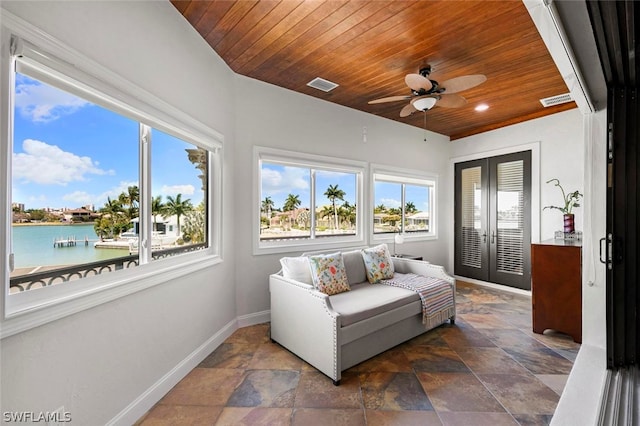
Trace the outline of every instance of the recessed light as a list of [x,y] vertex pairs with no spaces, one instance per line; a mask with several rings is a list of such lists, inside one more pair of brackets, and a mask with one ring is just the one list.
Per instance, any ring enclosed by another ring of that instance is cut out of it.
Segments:
[[480,104],[475,107],[475,110],[479,112],[484,111],[485,111],[490,107],[486,104]]

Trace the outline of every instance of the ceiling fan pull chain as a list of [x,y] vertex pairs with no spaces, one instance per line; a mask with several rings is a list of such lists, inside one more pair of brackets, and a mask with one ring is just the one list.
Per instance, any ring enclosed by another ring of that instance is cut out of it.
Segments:
[[426,124],[427,116],[427,111],[425,108],[424,113],[424,142],[428,141],[427,140],[426,136],[427,134]]

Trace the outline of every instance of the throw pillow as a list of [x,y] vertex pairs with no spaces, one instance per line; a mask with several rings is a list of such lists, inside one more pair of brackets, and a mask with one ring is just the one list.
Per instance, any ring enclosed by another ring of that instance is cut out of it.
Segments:
[[393,278],[394,270],[392,259],[386,244],[382,244],[371,248],[362,249],[362,255],[364,262],[368,281],[371,283],[376,283],[383,279],[389,279]]
[[309,256],[309,263],[312,277],[314,284],[318,290],[328,295],[338,294],[350,290],[347,278],[342,255],[340,252],[332,253],[333,254]]
[[309,264],[309,259],[305,256],[299,256],[295,257],[284,257],[280,259],[283,277],[295,280],[306,284],[313,285]]

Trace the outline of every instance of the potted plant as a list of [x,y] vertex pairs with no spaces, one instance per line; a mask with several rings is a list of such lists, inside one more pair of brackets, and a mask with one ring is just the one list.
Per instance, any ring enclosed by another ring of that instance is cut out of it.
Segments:
[[573,207],[580,207],[579,203],[582,196],[584,195],[577,190],[567,194],[562,187],[559,180],[554,178],[546,182],[547,183],[553,182],[561,191],[564,204],[563,206],[546,206],[542,209],[555,209],[559,210],[563,213],[564,225],[564,233],[575,233],[575,228],[574,215],[572,212]]

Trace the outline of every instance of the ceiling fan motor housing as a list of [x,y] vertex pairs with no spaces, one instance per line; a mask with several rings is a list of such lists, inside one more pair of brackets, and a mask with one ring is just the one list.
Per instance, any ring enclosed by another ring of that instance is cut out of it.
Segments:
[[428,90],[426,90],[422,88],[418,91],[412,89],[411,91],[413,95],[418,96],[424,96],[432,94],[439,94],[445,91],[445,88],[440,88],[438,82],[434,80],[429,79],[430,83],[431,81],[432,87]]

